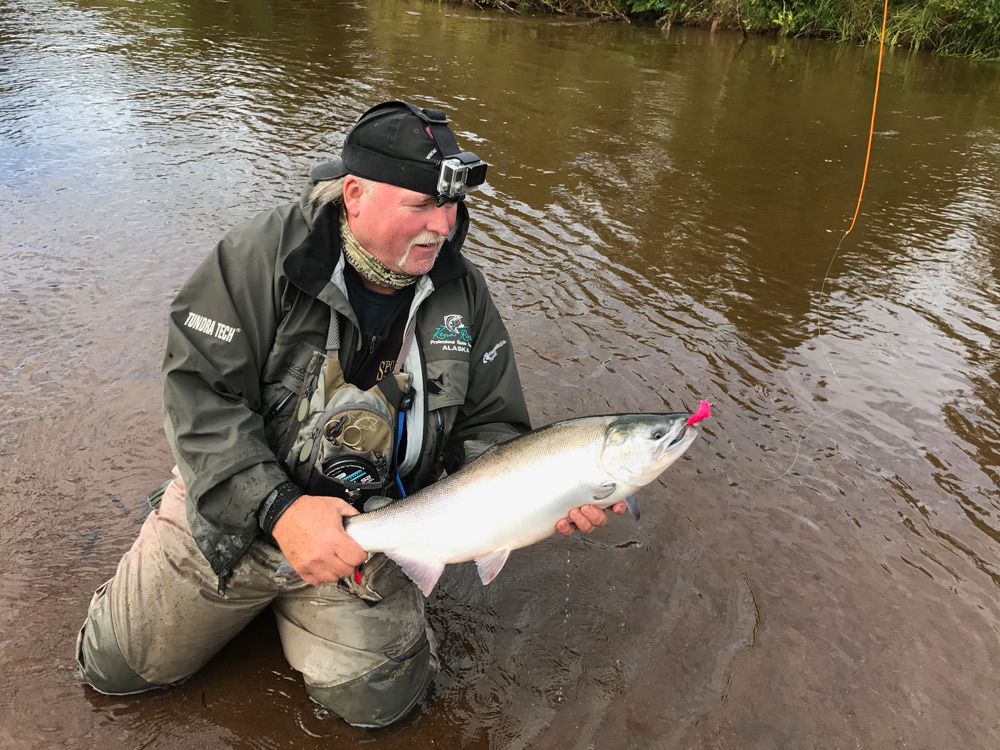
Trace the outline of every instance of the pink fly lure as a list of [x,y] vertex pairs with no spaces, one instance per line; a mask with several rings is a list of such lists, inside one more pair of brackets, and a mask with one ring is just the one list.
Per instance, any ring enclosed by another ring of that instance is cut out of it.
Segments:
[[686,423],[688,425],[693,425],[698,422],[711,416],[711,406],[710,402],[706,400],[702,400],[697,409],[688,419]]

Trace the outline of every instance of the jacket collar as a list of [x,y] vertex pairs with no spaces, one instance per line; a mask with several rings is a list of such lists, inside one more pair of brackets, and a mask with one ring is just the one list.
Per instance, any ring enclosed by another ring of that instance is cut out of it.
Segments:
[[[343,253],[342,242],[337,226],[336,206],[327,204],[317,208],[308,198],[314,183],[309,185],[300,198],[299,208],[310,230],[305,239],[284,258],[283,267],[285,274],[294,285],[311,296],[320,299],[336,309],[348,304],[343,294],[333,282],[334,271]],[[469,214],[464,202],[459,202],[455,226],[443,244],[435,264],[427,276],[436,289],[467,274],[466,262],[460,251],[469,229]]]

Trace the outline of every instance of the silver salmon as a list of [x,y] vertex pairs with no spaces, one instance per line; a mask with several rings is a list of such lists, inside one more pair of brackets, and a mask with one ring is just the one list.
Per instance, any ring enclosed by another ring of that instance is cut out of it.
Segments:
[[692,423],[704,417],[697,414],[680,413],[660,415],[632,414],[586,417],[551,424],[488,450],[459,471],[422,490],[382,508],[344,519],[347,532],[365,551],[386,553],[429,596],[446,564],[475,560],[482,583],[489,584],[502,569],[511,551],[539,541],[555,533],[555,523],[581,504],[591,504],[606,508],[623,499],[638,518],[638,506],[633,493],[656,478],[685,452],[698,434]]

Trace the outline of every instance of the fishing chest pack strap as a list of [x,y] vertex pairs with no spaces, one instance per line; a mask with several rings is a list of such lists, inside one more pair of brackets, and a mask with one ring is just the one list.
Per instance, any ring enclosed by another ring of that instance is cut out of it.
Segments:
[[327,338],[327,351],[314,353],[309,363],[297,403],[279,453],[283,466],[295,483],[310,494],[342,497],[361,511],[368,498],[393,494],[396,479],[399,414],[409,408],[412,402],[411,376],[398,371],[412,340],[412,325],[408,327],[397,362],[396,371],[387,374],[371,388],[363,390],[346,381],[339,360],[340,337],[338,314],[331,309],[331,320]]

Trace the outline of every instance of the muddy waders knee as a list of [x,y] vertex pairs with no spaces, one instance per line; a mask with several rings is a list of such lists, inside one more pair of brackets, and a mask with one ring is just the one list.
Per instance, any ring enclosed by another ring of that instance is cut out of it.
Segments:
[[438,671],[437,659],[426,636],[424,634],[414,645],[398,658],[390,658],[382,665],[367,673],[348,682],[330,687],[320,687],[306,682],[306,692],[313,699],[352,725],[364,728],[376,728],[388,726],[404,717],[423,695]]
[[121,695],[143,692],[160,686],[148,682],[131,669],[121,652],[112,623],[110,602],[104,594],[109,585],[110,581],[100,587],[94,595],[87,620],[81,629],[77,641],[76,658],[83,679],[96,690],[104,694]]

